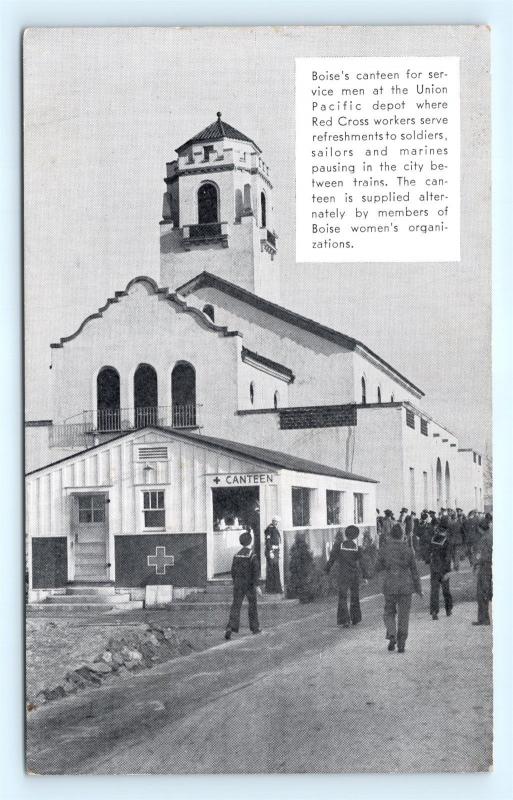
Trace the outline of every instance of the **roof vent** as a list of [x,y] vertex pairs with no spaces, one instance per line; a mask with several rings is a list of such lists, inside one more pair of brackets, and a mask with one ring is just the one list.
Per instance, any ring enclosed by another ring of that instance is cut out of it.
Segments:
[[151,446],[146,447],[139,447],[139,460],[148,461],[148,460],[159,461],[164,461],[168,459],[168,450],[166,446]]

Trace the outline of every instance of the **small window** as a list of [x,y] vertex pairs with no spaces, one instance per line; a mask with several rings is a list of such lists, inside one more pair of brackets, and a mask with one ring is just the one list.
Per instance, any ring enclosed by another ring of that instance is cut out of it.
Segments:
[[362,404],[366,404],[366,382],[364,377],[362,375],[361,382],[361,400]]
[[394,395],[392,394],[390,398],[390,402],[392,402],[393,404],[394,400]]
[[252,406],[254,404],[255,392],[255,387],[254,382],[250,382],[249,392],[250,402]]
[[164,491],[145,491],[143,494],[143,502],[144,524],[144,528],[165,528],[165,518],[164,495]]
[[414,412],[408,409],[406,409],[406,422],[407,426],[413,429],[415,429],[415,417]]
[[266,197],[264,192],[261,192],[260,198],[261,200],[261,226],[262,228],[266,228],[267,223],[266,204]]
[[382,400],[381,395],[381,391],[380,387],[378,387],[377,392],[377,400],[378,404],[381,404]]
[[84,523],[88,524],[105,522],[105,498],[101,495],[80,495],[78,498],[78,519],[79,523]]
[[292,523],[293,527],[304,527],[310,525],[310,489],[302,487],[292,487]]
[[203,313],[210,318],[213,323],[215,321],[214,308],[211,304],[208,304],[203,307]]
[[358,525],[363,523],[364,517],[364,495],[361,493],[354,493],[354,524]]
[[421,418],[420,425],[420,430],[422,435],[427,436],[428,436],[428,424],[427,420]]
[[341,519],[341,492],[332,490],[327,490],[326,493],[327,517],[327,525],[340,525]]
[[480,454],[478,457],[478,464],[481,465],[482,463],[482,458]]
[[476,463],[476,453],[473,453],[473,462]]
[[277,391],[274,392],[273,404],[275,409],[278,409],[279,405],[279,392]]
[[208,145],[203,147],[204,157],[205,162],[210,160],[210,156],[214,151],[214,146],[212,145]]

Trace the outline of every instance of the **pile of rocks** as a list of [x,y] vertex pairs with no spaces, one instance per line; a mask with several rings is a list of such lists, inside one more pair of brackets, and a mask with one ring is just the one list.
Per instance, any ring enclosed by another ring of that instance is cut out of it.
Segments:
[[172,627],[162,627],[150,621],[143,633],[130,632],[121,638],[110,638],[106,647],[93,661],[67,673],[63,681],[53,688],[40,691],[33,702],[28,702],[28,710],[30,711],[48,702],[62,698],[88,687],[101,685],[103,681],[114,676],[120,676],[146,669],[180,655],[187,655],[195,649],[190,641],[179,637]]

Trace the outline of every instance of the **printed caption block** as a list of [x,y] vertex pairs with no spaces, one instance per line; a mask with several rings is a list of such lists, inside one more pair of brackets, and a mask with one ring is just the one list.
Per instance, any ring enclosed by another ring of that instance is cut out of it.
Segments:
[[327,57],[296,59],[296,261],[303,262],[443,262],[460,261],[460,114],[459,57]]

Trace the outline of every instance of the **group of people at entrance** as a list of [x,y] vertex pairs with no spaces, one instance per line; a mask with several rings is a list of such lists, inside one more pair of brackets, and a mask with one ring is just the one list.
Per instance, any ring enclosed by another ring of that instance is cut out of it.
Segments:
[[[422,513],[418,524],[407,531],[404,521],[394,521],[392,512],[386,510],[384,521],[391,520],[391,524],[382,525],[379,534],[379,547],[373,560],[357,542],[361,530],[354,525],[338,531],[326,565],[327,574],[337,563],[338,571],[338,595],[337,624],[344,628],[359,624],[362,619],[360,600],[360,583],[383,571],[384,619],[389,651],[404,653],[408,635],[411,604],[414,592],[422,597],[422,587],[416,560],[421,559],[430,566],[430,613],[434,621],[439,619],[441,591],[446,615],[452,616],[453,602],[449,581],[451,571],[459,568],[461,547],[464,547],[470,563],[477,575],[477,594],[478,618],[474,625],[490,625],[489,605],[492,598],[492,514],[480,515],[473,511],[466,517],[460,509],[448,514],[445,508],[442,514]],[[241,607],[244,597],[248,597],[250,630],[254,633],[260,633],[257,606],[259,571],[258,558],[251,548],[252,536],[247,530],[240,538],[242,548],[233,558],[232,575],[234,586],[233,602],[225,635],[228,640],[239,628]],[[265,531],[265,550],[267,565],[266,591],[282,591],[279,567],[279,552],[281,539],[276,518]],[[459,537],[454,536],[459,526]]]

